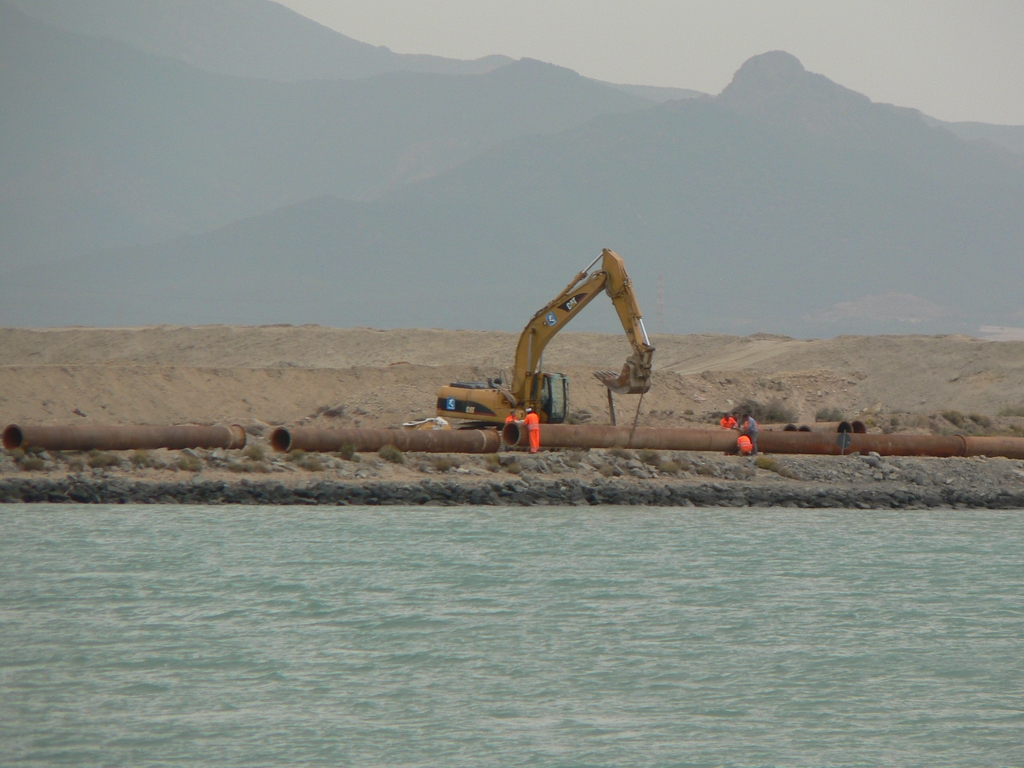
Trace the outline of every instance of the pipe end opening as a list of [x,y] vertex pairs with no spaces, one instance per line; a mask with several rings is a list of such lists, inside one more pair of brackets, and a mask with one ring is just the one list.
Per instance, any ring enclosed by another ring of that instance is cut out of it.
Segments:
[[13,450],[21,447],[23,442],[23,434],[18,426],[13,424],[6,427],[2,434],[2,444],[5,449],[9,450]]
[[289,452],[291,444],[291,437],[289,432],[286,428],[278,427],[272,432],[270,439],[270,443],[273,449],[280,452]]

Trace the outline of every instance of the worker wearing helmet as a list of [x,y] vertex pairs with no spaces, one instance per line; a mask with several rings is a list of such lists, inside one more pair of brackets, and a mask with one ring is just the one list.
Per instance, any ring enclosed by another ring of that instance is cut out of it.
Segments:
[[537,453],[540,445],[540,419],[536,412],[531,408],[527,408],[524,423],[527,430],[531,453]]

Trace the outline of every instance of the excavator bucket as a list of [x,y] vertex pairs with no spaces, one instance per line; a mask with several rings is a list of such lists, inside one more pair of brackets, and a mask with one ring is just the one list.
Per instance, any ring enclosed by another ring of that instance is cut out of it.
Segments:
[[611,371],[600,371],[594,372],[595,377],[600,381],[612,392],[619,394],[639,394],[647,392],[650,388],[650,379],[638,379],[632,375],[629,365],[624,365],[621,373],[617,374]]

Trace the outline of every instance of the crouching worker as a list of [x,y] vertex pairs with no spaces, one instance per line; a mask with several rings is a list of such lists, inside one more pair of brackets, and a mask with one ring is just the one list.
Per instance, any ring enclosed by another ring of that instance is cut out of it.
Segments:
[[524,423],[527,430],[531,453],[537,453],[540,445],[540,423],[539,416],[534,412],[532,408],[527,408]]
[[753,451],[753,444],[749,437],[745,435],[740,435],[737,439],[737,446],[739,454],[743,456],[749,456]]

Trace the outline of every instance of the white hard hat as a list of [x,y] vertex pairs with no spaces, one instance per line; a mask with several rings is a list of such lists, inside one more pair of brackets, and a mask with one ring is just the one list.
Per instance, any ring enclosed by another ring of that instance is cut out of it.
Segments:
[[526,407],[526,412],[532,412],[533,410],[532,408],[528,407],[527,409]]

